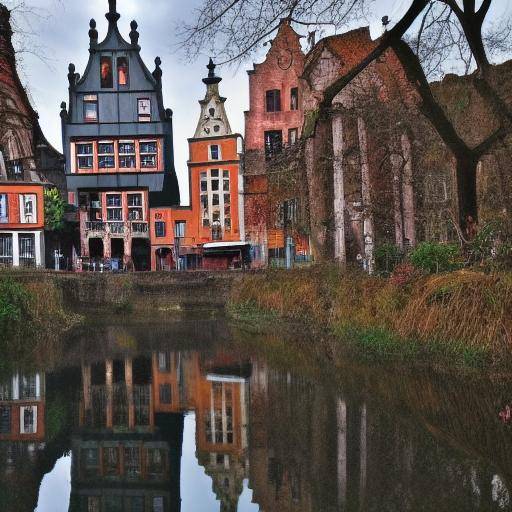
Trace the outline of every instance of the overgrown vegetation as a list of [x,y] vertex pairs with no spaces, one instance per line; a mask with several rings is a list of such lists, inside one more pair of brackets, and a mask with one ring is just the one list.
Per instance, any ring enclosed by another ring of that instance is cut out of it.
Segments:
[[451,358],[456,354],[468,361],[481,361],[492,358],[500,359],[506,355],[512,342],[512,276],[506,273],[490,275],[480,272],[465,270],[442,274],[422,275],[412,267],[398,278],[394,275],[389,279],[368,276],[360,272],[343,272],[336,267],[314,267],[285,273],[279,271],[245,276],[242,283],[233,290],[232,307],[246,315],[248,310],[269,312],[280,317],[309,322],[326,328],[340,339],[351,339],[376,353],[392,352],[396,354],[441,353]]
[[60,194],[59,190],[55,188],[44,190],[44,199],[45,225],[46,229],[53,231],[61,230],[64,226],[65,203]]
[[25,283],[15,279],[7,272],[0,272],[0,333],[0,348],[6,360],[11,359],[17,360],[30,357],[48,346],[53,347],[62,333],[77,321],[77,317],[64,311],[61,292],[51,279],[43,280],[32,280]]

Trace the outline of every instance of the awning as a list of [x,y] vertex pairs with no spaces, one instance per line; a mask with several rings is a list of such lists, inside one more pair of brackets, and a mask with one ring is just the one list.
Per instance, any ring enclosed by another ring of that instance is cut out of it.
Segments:
[[250,243],[246,242],[237,241],[233,242],[215,242],[207,243],[203,245],[203,250],[204,254],[225,253],[238,253],[245,250],[250,248]]

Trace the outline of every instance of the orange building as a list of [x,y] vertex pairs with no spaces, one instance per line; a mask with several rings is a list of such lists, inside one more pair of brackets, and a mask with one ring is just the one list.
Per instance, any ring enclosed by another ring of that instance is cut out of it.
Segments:
[[243,265],[247,255],[244,240],[242,190],[239,143],[241,135],[232,133],[224,106],[226,99],[219,95],[219,84],[222,79],[215,75],[215,66],[211,60],[208,66],[209,74],[203,81],[207,87],[206,97],[200,101],[201,113],[194,137],[189,140],[189,161],[190,207],[151,208],[150,219],[153,270],[162,270],[194,268],[219,269],[235,268]]
[[12,181],[5,181],[0,184],[0,267],[9,266],[41,267],[45,265],[44,253],[44,185],[40,183],[23,183]]

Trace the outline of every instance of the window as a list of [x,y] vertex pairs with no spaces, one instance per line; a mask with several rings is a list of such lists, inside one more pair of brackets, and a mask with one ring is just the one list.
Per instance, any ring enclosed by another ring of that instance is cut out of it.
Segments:
[[31,267],[35,266],[36,261],[35,248],[35,234],[20,234],[18,238],[19,254],[19,262],[20,266],[25,267]]
[[84,118],[85,122],[98,122],[98,104],[97,95],[85,95],[83,100],[84,114]]
[[20,202],[20,222],[24,224],[32,224],[37,223],[37,212],[36,203],[37,199],[35,194],[20,194],[19,198]]
[[122,206],[122,198],[121,194],[107,194],[107,221],[123,221]]
[[[154,478],[162,476],[165,470],[165,462],[166,460],[165,453],[162,449],[154,448],[150,448],[147,452],[147,468],[149,476]],[[165,509],[161,508],[162,512]],[[163,501],[162,504],[163,507]]]
[[282,149],[282,131],[269,131],[265,133],[265,154],[267,159],[271,158],[276,155],[280,153]]
[[164,512],[164,497],[154,497],[153,500],[153,512]]
[[211,228],[215,227],[212,236],[220,237],[219,241],[222,237],[222,229],[231,229],[230,189],[230,173],[228,170],[210,169],[212,170],[201,172],[200,177],[201,219],[203,228]]
[[139,122],[147,122],[151,121],[151,100],[148,98],[139,98],[138,101],[138,118]]
[[124,452],[124,457],[125,475],[129,478],[137,478],[141,475],[140,458],[140,451],[138,447],[125,447]]
[[101,512],[101,504],[100,497],[96,496],[89,496],[85,499],[87,499],[87,512]]
[[77,147],[77,163],[78,169],[93,169],[93,143],[83,143],[81,144],[77,144],[76,149]]
[[0,194],[0,224],[3,223],[8,223],[8,198],[7,194]]
[[127,198],[128,206],[128,217],[130,221],[143,221],[143,201],[142,194],[138,193],[136,194],[128,194]]
[[37,406],[28,406],[20,408],[20,434],[35,434],[37,431]]
[[140,143],[140,150],[141,168],[156,168],[157,156],[157,141],[145,141]]
[[0,267],[5,266],[9,267],[13,265],[13,241],[12,234],[0,234]]
[[112,88],[113,86],[112,58],[104,56],[100,60],[100,68],[101,84],[101,88]]
[[167,352],[159,352],[158,355],[158,362],[159,372],[169,372],[171,363],[170,356],[171,355]]
[[161,384],[159,388],[159,393],[160,403],[163,404],[171,404],[172,396],[172,392],[171,385],[169,384]]
[[166,236],[165,222],[161,221],[156,221],[155,224],[155,236],[158,238],[162,238]]
[[115,162],[114,143],[109,141],[105,142],[98,142],[98,163],[99,169],[107,169],[115,167]]
[[136,164],[135,143],[132,141],[119,141],[118,149],[119,153],[119,168],[135,168]]
[[295,87],[291,89],[290,98],[290,110],[295,111],[293,110],[298,110],[298,89],[299,88]]
[[11,406],[0,406],[0,434],[11,434]]
[[118,86],[124,86],[128,85],[129,79],[129,70],[128,59],[125,57],[119,57],[117,60],[118,82]]
[[105,447],[103,450],[103,464],[106,476],[110,476],[117,475],[119,472],[119,453],[117,447]]
[[291,145],[297,144],[296,143],[298,139],[298,129],[296,128],[292,128],[294,129],[290,129],[288,135],[288,143]]
[[7,179],[17,181],[23,180],[24,176],[23,175],[23,164],[21,160],[14,160],[9,162],[8,161],[7,170]]
[[129,498],[130,502],[130,511],[133,512],[144,512],[145,504],[145,500],[143,496],[134,496]]
[[211,145],[210,148],[210,160],[219,160],[220,158],[220,147],[217,145]]
[[186,226],[186,222],[184,221],[176,221],[175,224],[175,238],[185,238]]
[[280,90],[276,89],[274,90],[270,90],[266,92],[266,112],[277,112],[281,111],[281,94]]
[[19,394],[20,398],[25,400],[29,399],[33,399],[37,398],[37,378],[34,374],[30,376],[24,376],[20,379],[19,388]]

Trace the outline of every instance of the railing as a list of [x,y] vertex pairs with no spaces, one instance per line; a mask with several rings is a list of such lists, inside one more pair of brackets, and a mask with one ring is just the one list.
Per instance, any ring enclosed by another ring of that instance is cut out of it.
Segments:
[[124,234],[125,230],[125,224],[122,222],[108,222],[108,226],[110,233],[115,234],[120,234],[120,235]]
[[13,257],[11,256],[0,256],[0,268],[5,267],[12,267],[13,265]]
[[101,221],[87,221],[86,224],[86,230],[89,231],[105,231],[105,223]]
[[135,233],[139,233],[144,234],[148,233],[149,229],[148,223],[146,222],[132,222],[131,224],[132,232]]

